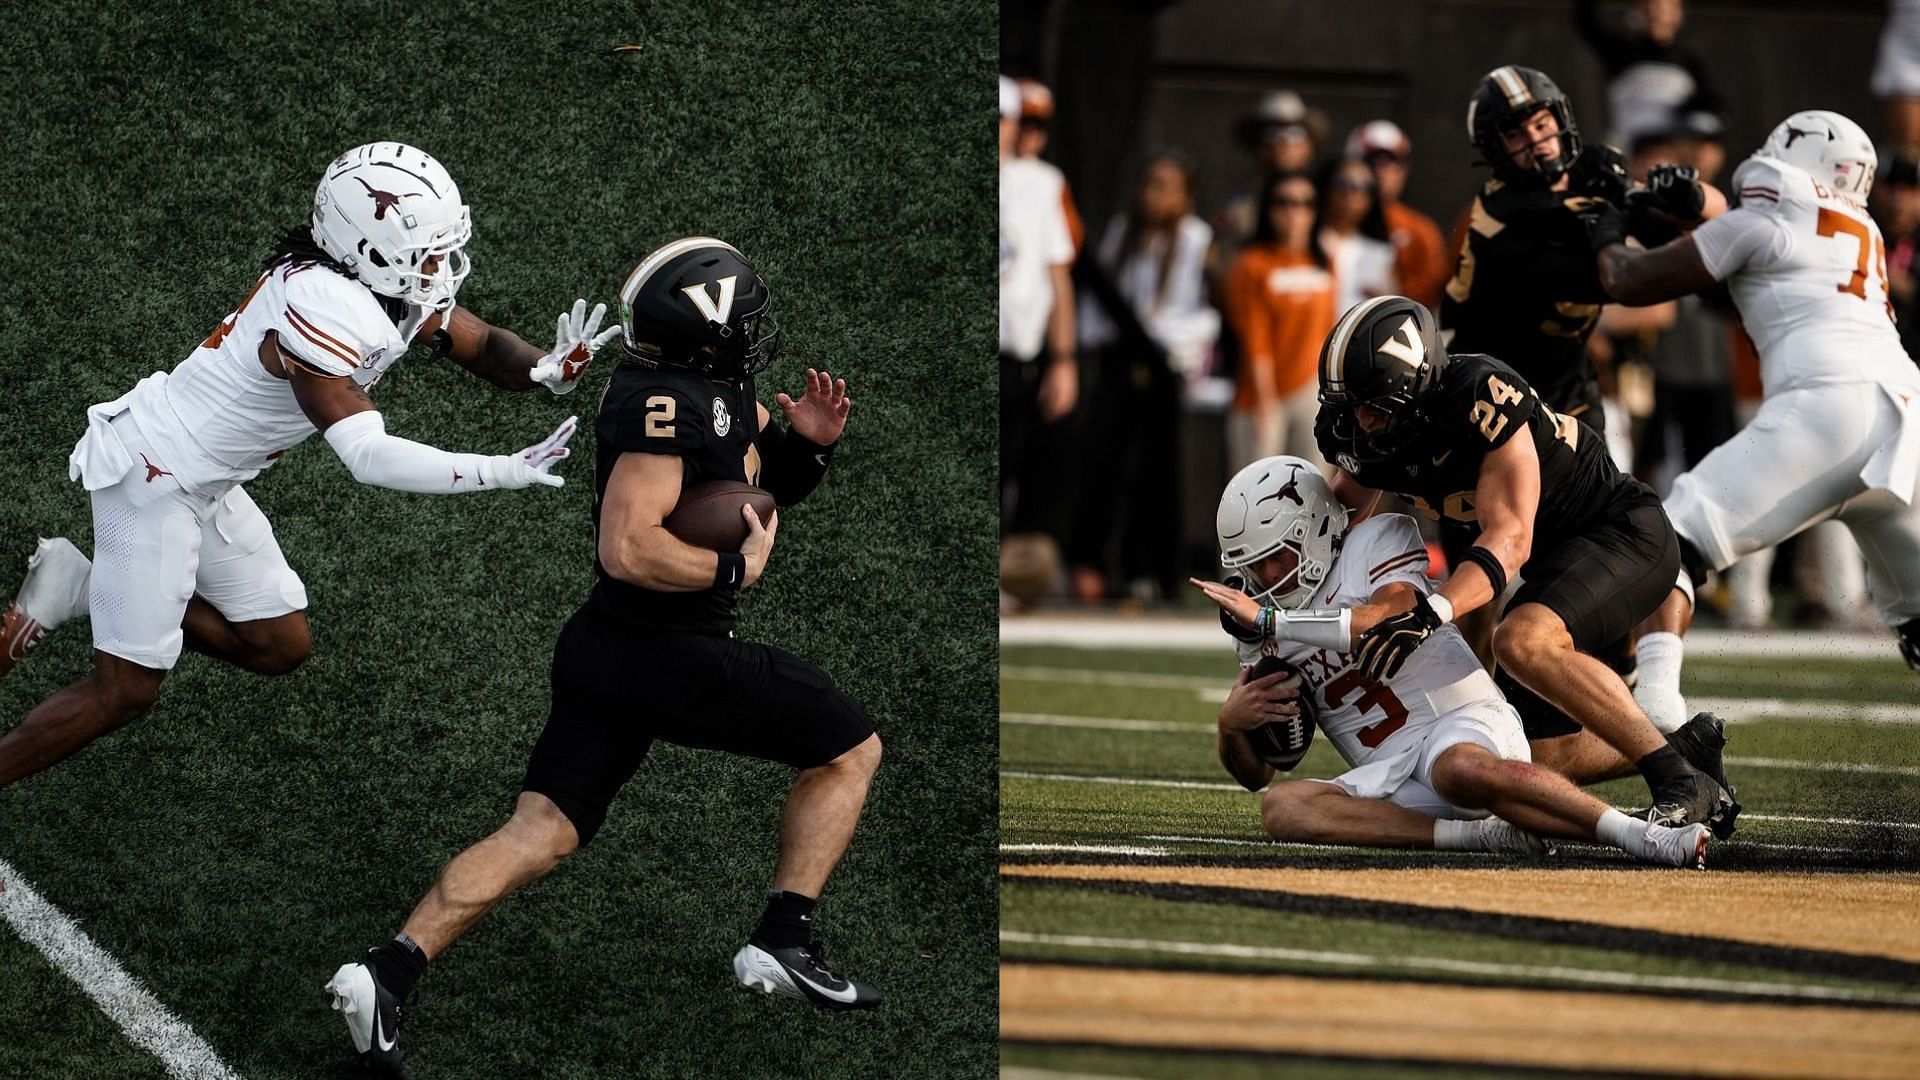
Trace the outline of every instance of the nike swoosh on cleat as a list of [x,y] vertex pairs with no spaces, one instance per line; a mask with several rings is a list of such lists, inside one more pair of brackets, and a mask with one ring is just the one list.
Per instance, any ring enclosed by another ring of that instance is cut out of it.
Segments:
[[392,1051],[398,1041],[385,1038],[383,1033],[380,1014],[376,1006],[373,1031],[374,1039],[374,1044],[382,1053]]
[[844,990],[834,990],[819,984],[803,975],[797,970],[789,968],[788,972],[791,976],[829,999],[844,1003],[851,1003],[857,998],[857,992],[850,981]]
[[825,468],[828,464],[824,453],[814,455],[815,462]]

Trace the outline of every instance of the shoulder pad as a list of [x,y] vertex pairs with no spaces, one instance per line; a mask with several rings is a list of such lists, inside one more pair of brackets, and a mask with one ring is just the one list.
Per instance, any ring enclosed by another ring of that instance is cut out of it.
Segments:
[[688,374],[647,369],[636,365],[622,365],[613,375],[603,396],[595,424],[596,436],[616,450],[646,453],[684,454],[704,445],[712,418],[711,409],[712,393],[702,393],[704,380]]
[[313,369],[331,376],[348,376],[377,350],[395,347],[397,334],[376,297],[362,285],[318,266],[291,266],[272,271],[283,280],[279,310],[269,313],[282,350]]
[[1424,577],[1428,564],[1427,548],[1414,519],[1404,514],[1391,513],[1372,516],[1349,531],[1342,552],[1343,559],[1354,560],[1350,578],[1356,582],[1364,582],[1367,597],[1380,585],[1398,577]]
[[1811,177],[1803,171],[1772,158],[1756,156],[1748,159],[1737,168],[1733,177],[1733,190],[1741,207],[1754,209],[1764,213],[1778,213],[1793,205],[1812,205],[1818,201]]

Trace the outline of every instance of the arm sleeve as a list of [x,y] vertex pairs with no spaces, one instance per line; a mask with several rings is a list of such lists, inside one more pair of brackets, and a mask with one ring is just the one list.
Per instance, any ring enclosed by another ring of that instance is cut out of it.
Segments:
[[1716,280],[1724,280],[1743,268],[1768,266],[1785,257],[1790,249],[1790,234],[1779,219],[1750,206],[1742,206],[1731,209],[1694,230],[1692,236],[1704,265]]
[[762,487],[774,495],[777,506],[784,507],[800,502],[816,488],[826,473],[834,451],[833,445],[823,446],[782,428],[770,418],[755,438],[763,460]]
[[500,486],[492,475],[496,461],[481,455],[452,453],[387,434],[381,413],[371,410],[354,414],[329,426],[324,436],[357,481],[367,485],[422,494],[454,494]]

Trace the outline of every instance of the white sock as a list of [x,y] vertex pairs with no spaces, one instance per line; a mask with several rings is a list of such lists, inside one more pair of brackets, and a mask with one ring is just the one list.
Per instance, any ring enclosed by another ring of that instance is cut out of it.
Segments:
[[1610,808],[1603,813],[1596,826],[1597,839],[1602,843],[1621,849],[1637,856],[1646,857],[1650,846],[1647,840],[1648,822],[1630,817],[1616,809]]
[[1479,850],[1484,846],[1481,841],[1480,820],[1467,820],[1436,819],[1434,823],[1434,847],[1439,850]]
[[1679,685],[1684,648],[1684,642],[1678,635],[1668,632],[1656,632],[1641,636],[1636,647],[1638,678],[1633,694],[1636,701],[1659,731],[1665,734],[1678,730],[1688,719],[1686,704]]

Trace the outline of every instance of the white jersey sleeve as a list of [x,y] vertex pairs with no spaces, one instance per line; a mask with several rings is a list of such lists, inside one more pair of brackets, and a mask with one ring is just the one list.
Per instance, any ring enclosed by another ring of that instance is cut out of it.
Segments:
[[1741,269],[1770,266],[1787,257],[1792,250],[1792,234],[1778,217],[1746,205],[1727,211],[1694,231],[1693,239],[1704,265],[1716,280],[1723,281]]
[[1706,267],[1726,283],[1760,355],[1763,387],[1767,396],[1815,385],[1858,382],[1920,386],[1920,376],[1901,345],[1888,297],[1884,239],[1866,208],[1830,189],[1806,172],[1775,159],[1755,155],[1736,169],[1733,182],[1742,205],[1695,230],[1694,238]]
[[1428,550],[1414,519],[1403,514],[1383,514],[1371,518],[1355,527],[1349,535],[1349,545],[1356,545],[1355,556],[1350,572],[1364,569],[1364,575],[1356,578],[1357,587],[1366,589],[1365,594],[1353,597],[1354,604],[1366,601],[1381,587],[1396,582],[1410,584],[1424,596],[1432,587],[1426,576],[1429,566]]
[[369,290],[332,272],[318,271],[298,272],[287,277],[277,310],[267,312],[283,353],[321,375],[346,378],[382,359],[399,334]]

